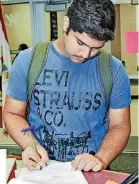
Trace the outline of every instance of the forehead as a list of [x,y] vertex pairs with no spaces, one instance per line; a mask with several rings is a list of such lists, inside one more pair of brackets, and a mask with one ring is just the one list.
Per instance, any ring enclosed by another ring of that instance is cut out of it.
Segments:
[[84,33],[74,32],[72,31],[73,36],[80,40],[82,42],[86,45],[90,47],[103,47],[105,43],[105,41],[101,41],[88,36],[88,34],[87,34],[83,32]]

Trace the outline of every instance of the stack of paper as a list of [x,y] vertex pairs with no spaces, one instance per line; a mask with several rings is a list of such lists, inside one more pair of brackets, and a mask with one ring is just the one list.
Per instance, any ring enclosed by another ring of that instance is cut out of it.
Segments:
[[43,184],[79,184],[77,183],[87,184],[87,182],[83,175],[81,171],[72,171],[71,166],[71,162],[59,162],[50,160],[47,166],[41,170],[37,171],[30,171],[26,168],[22,168],[22,169],[16,171],[17,180],[15,179],[12,180],[8,183],[11,184],[15,184],[20,182],[22,184],[36,184],[34,183]]

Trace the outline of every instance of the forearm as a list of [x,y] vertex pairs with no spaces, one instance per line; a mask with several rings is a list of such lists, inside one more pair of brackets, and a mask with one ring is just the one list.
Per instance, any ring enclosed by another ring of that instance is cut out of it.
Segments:
[[[8,133],[12,138],[23,150],[29,146],[31,146],[31,142],[29,133],[26,133],[24,136],[23,133],[22,134],[21,130],[29,127],[28,123],[27,122],[23,116],[22,118],[22,116],[7,112],[4,112],[3,119],[4,117],[5,126]],[[38,144],[37,140],[33,137],[33,138],[35,142],[35,144]]]
[[130,135],[130,129],[122,127],[110,129],[104,138],[102,142],[101,146],[99,150],[96,154],[96,157],[100,159],[104,164],[104,169],[120,154],[125,147],[127,143],[129,135]]

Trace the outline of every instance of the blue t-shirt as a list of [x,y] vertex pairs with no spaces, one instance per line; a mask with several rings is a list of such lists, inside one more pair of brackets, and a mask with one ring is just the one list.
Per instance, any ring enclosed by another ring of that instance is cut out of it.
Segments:
[[[103,139],[107,132],[108,128],[108,123],[104,121],[104,118],[106,113],[105,100],[102,87],[101,88],[99,73],[97,70],[97,62],[96,57],[92,58],[84,63],[80,64],[74,62],[69,58],[58,53],[51,42],[47,61],[38,79],[35,84],[32,95],[32,99],[30,105],[30,114],[28,118],[28,121],[31,126],[34,125],[35,127],[34,135],[43,147],[47,150],[50,157],[51,158],[62,161],[71,161],[77,154],[93,152],[97,152]],[[27,78],[33,49],[31,48],[20,53],[13,64],[10,74],[7,91],[7,95],[16,100],[21,101],[27,101]],[[129,106],[130,102],[130,84],[125,70],[121,62],[116,57],[112,57],[113,88],[110,99],[110,109],[120,109]]]

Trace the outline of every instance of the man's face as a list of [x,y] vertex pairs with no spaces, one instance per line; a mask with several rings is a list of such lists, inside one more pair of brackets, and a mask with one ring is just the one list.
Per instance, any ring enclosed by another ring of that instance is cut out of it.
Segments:
[[75,31],[70,30],[68,34],[65,33],[64,36],[64,41],[65,49],[68,55],[71,59],[73,61],[77,63],[82,63],[88,59],[96,55],[104,45],[105,43],[105,41],[99,41],[95,39],[90,37],[85,33],[73,32]]

